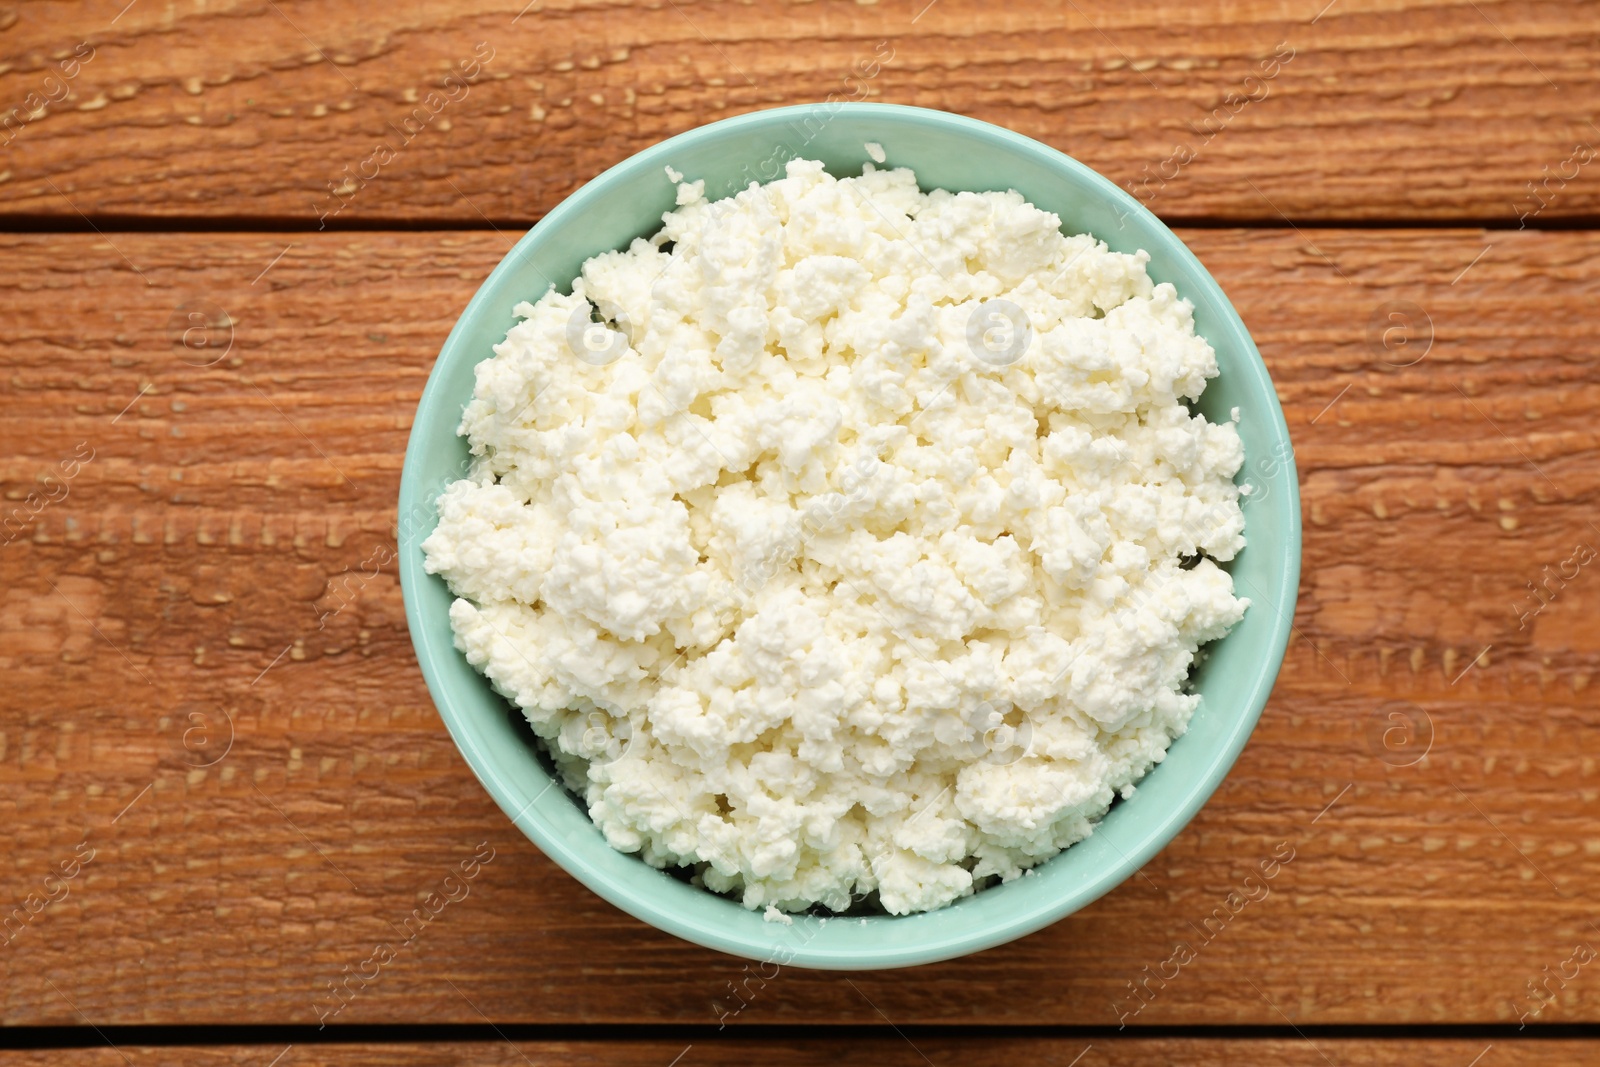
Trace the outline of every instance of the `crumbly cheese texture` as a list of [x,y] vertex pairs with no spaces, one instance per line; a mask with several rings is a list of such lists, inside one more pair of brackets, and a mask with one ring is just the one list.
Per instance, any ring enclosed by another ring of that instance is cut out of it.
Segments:
[[456,646],[523,712],[611,845],[762,909],[880,907],[893,915],[934,909],[1033,866],[1088,835],[1119,793],[1125,797],[1186,727],[1200,697],[1182,691],[1199,645],[1222,636],[1246,610],[1221,562],[1243,548],[1239,434],[1188,410],[1218,366],[1184,299],[1146,275],[1147,254],[1115,254],[1090,235],[1063,236],[1059,218],[1012,193],[923,193],[905,168],[834,180],[817,162],[793,161],[782,179],[709,203],[699,182],[683,183],[658,235],[586,261],[569,297],[554,290],[515,308],[520,320],[481,365],[460,427],[477,459],[470,475],[441,493],[438,528],[424,543],[428,569],[449,581]]

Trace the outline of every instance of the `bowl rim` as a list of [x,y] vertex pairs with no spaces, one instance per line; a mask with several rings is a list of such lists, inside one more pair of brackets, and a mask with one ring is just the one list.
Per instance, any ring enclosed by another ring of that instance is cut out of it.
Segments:
[[[1297,473],[1293,461],[1284,463],[1289,524],[1282,552],[1287,556],[1278,587],[1254,592],[1256,599],[1270,598],[1277,617],[1231,731],[1203,756],[1210,765],[1179,805],[1169,808],[1134,850],[1118,850],[1119,859],[1069,891],[976,928],[930,929],[917,945],[843,949],[808,944],[775,950],[773,940],[759,943],[729,928],[693,920],[631,884],[615,880],[537,816],[536,802],[559,780],[554,779],[531,800],[523,801],[524,789],[503,777],[481,748],[469,710],[459,705],[434,656],[461,655],[451,644],[445,653],[430,643],[419,603],[419,585],[436,577],[424,572],[420,547],[408,552],[403,536],[396,548],[408,629],[431,699],[471,770],[506,815],[550,859],[593,892],[630,915],[689,942],[753,960],[771,960],[781,951],[783,964],[815,968],[853,970],[911,966],[951,959],[1024,937],[1092,903],[1136,873],[1191,821],[1233,766],[1258,721],[1281,667],[1291,630],[1301,565],[1302,524]],[[1167,238],[1162,253],[1179,259],[1207,288],[1228,343],[1240,353],[1242,366],[1230,370],[1254,379],[1248,386],[1266,401],[1252,416],[1265,419],[1275,442],[1290,443],[1288,427],[1268,371],[1244,323],[1223,289],[1181,239],[1142,203],[1102,175],[1055,148],[1005,128],[946,111],[895,104],[831,102],[762,109],[699,126],[630,155],[567,196],[517,241],[480,285],[445,339],[420,397],[403,464],[397,514],[404,517],[423,504],[419,452],[430,421],[423,416],[443,403],[460,403],[442,396],[446,365],[471,355],[459,353],[469,324],[486,310],[492,290],[549,233],[585,210],[586,202],[616,183],[632,179],[641,169],[660,172],[681,147],[714,131],[724,133],[797,119],[827,107],[834,118],[846,112],[859,120],[889,118],[925,123],[976,141],[1003,144],[1064,172],[1135,218],[1152,233]],[[883,917],[897,922],[919,917]]]

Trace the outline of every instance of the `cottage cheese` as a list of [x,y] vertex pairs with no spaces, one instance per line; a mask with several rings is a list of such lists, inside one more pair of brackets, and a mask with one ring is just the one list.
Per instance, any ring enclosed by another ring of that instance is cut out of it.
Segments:
[[923,193],[904,168],[835,181],[817,162],[793,161],[782,179],[709,203],[700,182],[684,182],[659,234],[586,262],[570,296],[552,290],[515,308],[520,321],[481,365],[460,427],[476,457],[472,473],[439,496],[439,527],[424,543],[428,569],[448,579],[457,647],[523,712],[611,845],[658,866],[689,866],[698,882],[769,914],[860,902],[898,914],[932,909],[1024,871],[1075,842],[1162,757],[1199,702],[1182,689],[1198,646],[1227,632],[1247,608],[1219,567],[1244,545],[1236,474],[1244,456],[1233,424],[1212,424],[1184,407],[1218,371],[1213,350],[1194,330],[1190,304],[1146,275],[1147,254],[1117,254],[1011,193]]

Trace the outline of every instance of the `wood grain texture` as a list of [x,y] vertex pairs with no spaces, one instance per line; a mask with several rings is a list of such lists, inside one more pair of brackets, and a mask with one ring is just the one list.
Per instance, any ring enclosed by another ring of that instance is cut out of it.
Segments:
[[[1226,1039],[1169,1038],[1165,1039],[1110,1038],[1050,1040],[1002,1036],[954,1039],[918,1036],[914,1043],[891,1036],[874,1040],[783,1042],[722,1037],[690,1043],[669,1041],[528,1042],[341,1045],[243,1046],[163,1048],[135,1047],[0,1053],[0,1067],[180,1067],[263,1067],[274,1054],[284,1054],[274,1067],[668,1067],[743,1067],[752,1063],[768,1067],[828,1067],[841,1063],[870,1063],[893,1067],[957,1063],[979,1067],[1025,1063],[1054,1067],[1308,1067],[1414,1067],[1419,1064],[1465,1067],[1492,1043],[1472,1040]],[[1491,1062],[1499,1067],[1542,1067],[1557,1063],[1571,1067],[1600,1063],[1600,1047],[1574,1040],[1493,1041]]]
[[[1561,219],[1600,211],[1600,131],[1592,104],[1600,93],[1600,15],[1592,3],[1453,0],[1261,0],[1197,6],[1172,0],[1143,4],[897,0],[753,3],[724,0],[416,0],[402,5],[226,1],[201,5],[45,2],[0,11],[0,110],[0,213],[52,216],[275,216],[305,228],[343,201],[335,226],[379,220],[537,219],[579,184],[649,144],[715,119],[783,104],[862,98],[946,109],[1004,125],[1073,154],[1171,217],[1245,219]],[[452,66],[492,53],[468,91],[434,107]],[[396,132],[421,105],[429,108],[402,147]],[[399,154],[361,167],[385,137]]]
[[[398,473],[415,401],[444,333],[510,239],[493,233],[0,235],[0,281],[8,343],[0,395],[0,495],[23,527],[0,551],[0,815],[11,830],[0,914],[67,887],[0,944],[0,1018],[11,1024],[316,1022],[330,982],[357,967],[484,841],[495,853],[469,887],[341,1011],[336,1022],[769,1023],[1297,1023],[1600,1021],[1600,978],[1574,951],[1600,942],[1593,883],[1600,872],[1600,773],[1594,748],[1600,578],[1584,566],[1537,616],[1523,620],[1526,584],[1600,538],[1595,425],[1600,373],[1590,321],[1600,286],[1600,233],[1196,230],[1181,233],[1233,297],[1272,370],[1294,433],[1307,525],[1296,631],[1274,696],[1235,770],[1192,824],[1140,874],[1098,903],[1023,941],[949,964],[855,976],[790,970],[752,985],[742,963],[657,933],[598,900],[521,839],[472,778],[438,720],[414,662],[392,565],[365,578],[391,541]],[[170,339],[173,310],[204,302],[232,318],[232,344],[212,366]],[[1256,864],[1283,847],[1294,851],[1263,898],[1215,920]],[[1372,340],[1374,311],[1399,300],[1413,304],[1409,349]],[[1199,950],[1176,978],[1134,990],[1183,940]],[[90,850],[93,858],[66,884],[45,876]]]

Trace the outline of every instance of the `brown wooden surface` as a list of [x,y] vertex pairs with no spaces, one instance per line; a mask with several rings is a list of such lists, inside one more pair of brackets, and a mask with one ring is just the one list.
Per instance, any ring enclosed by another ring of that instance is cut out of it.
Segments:
[[[497,854],[472,885],[337,1021],[715,1022],[742,964],[653,931],[598,900],[522,840],[472,778],[438,720],[414,663],[393,568],[356,587],[319,632],[317,613],[338,607],[334,584],[387,543],[407,426],[438,342],[506,239],[481,232],[296,236],[294,249],[252,283],[288,241],[272,235],[37,235],[0,238],[9,337],[0,477],[13,500],[86,442],[95,456],[0,554],[6,721],[0,733],[0,811],[12,833],[0,900],[19,902],[84,839],[96,858],[4,951],[4,1018],[11,1023],[317,1022],[316,998],[484,840]],[[1520,634],[1513,606],[1542,568],[1599,539],[1593,412],[1600,392],[1589,313],[1600,287],[1600,235],[1584,232],[1190,230],[1184,236],[1232,295],[1272,369],[1295,436],[1307,523],[1298,626],[1277,689],[1240,763],[1199,816],[1145,871],[1095,905],[1021,942],[953,963],[853,977],[785,969],[731,1024],[848,1022],[1114,1025],[1134,1005],[1126,984],[1166,958],[1279,841],[1296,851],[1266,900],[1248,906],[1133,1023],[1517,1022],[1529,982],[1600,938],[1592,884],[1600,868],[1599,775],[1591,752],[1600,580],[1587,568]],[[1424,360],[1402,371],[1386,368],[1366,337],[1374,306],[1402,298],[1428,310],[1436,337]],[[174,306],[209,299],[236,321],[233,350],[211,368],[188,367],[166,333]],[[1432,751],[1412,767],[1374,741],[1390,701],[1411,701],[1432,719]],[[1600,1020],[1600,979],[1585,969],[1535,1021]],[[184,732],[220,707],[233,717],[235,742],[219,763]]]
[[[1585,546],[1600,550],[1600,340],[1600,7],[1591,2],[1255,0],[1209,5],[878,0],[445,3],[0,3],[0,813],[7,831],[0,918],[44,892],[50,870],[94,850],[66,891],[0,944],[0,1022],[17,1027],[304,1023],[278,1067],[309,1063],[672,1063],[701,1063],[920,1062],[1434,1064],[1580,1063],[1593,1051],[1517,1028],[1600,1022],[1600,791],[1600,569],[1586,563],[1536,615],[1528,591]],[[1307,530],[1295,632],[1276,691],[1235,770],[1192,824],[1137,876],[1088,909],[1017,943],[946,965],[850,976],[785,968],[717,1031],[744,964],[648,929],[585,891],[522,838],[477,785],[437,719],[412,654],[393,566],[359,577],[392,543],[398,473],[417,397],[445,333],[519,230],[609,164],[700,122],[832,93],[957,110],[1050,142],[1106,174],[1170,219],[1232,296],[1270,367],[1294,435]],[[560,1041],[317,1045],[318,998],[484,842],[494,860],[332,1024],[532,1024],[571,1026]],[[277,1030],[230,1045],[175,1044],[167,1031],[122,1031],[121,1048],[0,1052],[0,1063],[269,1063]],[[464,98],[449,104],[319,233],[317,205],[480,44],[495,51]],[[1169,957],[1276,847],[1295,859],[1140,1010],[1130,986]],[[1206,1038],[1014,1036],[1011,1025],[1116,1027],[1145,1025],[1374,1028],[1308,1042],[1245,1030]],[[199,356],[174,344],[174,323],[197,308],[233,321],[231,347]],[[1205,118],[1286,48],[1294,56],[1209,140]],[[881,1038],[790,1040],[760,1028],[832,1023],[880,1027]],[[1484,1040],[1426,1040],[1390,1024],[1489,1024]],[[887,1025],[970,1024],[1002,1030],[904,1041]],[[614,1023],[680,1024],[686,1036],[611,1043]],[[1383,328],[1404,323],[1406,346],[1384,348]],[[844,81],[890,48],[874,77]],[[1179,145],[1194,159],[1157,178]]]
[[326,1045],[307,1044],[156,1048],[122,1045],[95,1049],[0,1053],[0,1067],[129,1067],[187,1067],[265,1067],[275,1053],[283,1057],[270,1067],[592,1067],[710,1067],[758,1064],[769,1067],[866,1063],[889,1067],[924,1067],[928,1062],[991,1065],[1025,1063],[1053,1067],[1313,1067],[1466,1067],[1478,1056],[1481,1067],[1579,1067],[1600,1062],[1600,1046],[1572,1040],[1367,1040],[1333,1039],[1076,1038],[1042,1039],[995,1037],[952,1039],[918,1035],[914,1040],[892,1036],[862,1041],[749,1041],[720,1036],[692,1041],[660,1040],[582,1043],[531,1042]]
[[[95,50],[57,102],[0,151],[0,212],[77,220],[77,215],[270,216],[304,228],[342,177],[482,43],[494,52],[467,96],[444,107],[332,224],[389,219],[536,219],[586,179],[648,144],[723,116],[835,95],[958,110],[1044,140],[1128,186],[1144,182],[1182,144],[1196,155],[1170,183],[1149,185],[1151,207],[1168,216],[1244,219],[1515,218],[1536,206],[1526,188],[1556,172],[1540,221],[1598,213],[1600,12],[1586,2],[1258,0],[1224,4],[939,0],[736,3],[725,0],[512,0],[371,5],[277,0],[176,5],[118,0],[81,4],[50,1],[0,11],[0,108],[19,106],[41,90],[51,62],[85,43]],[[1246,82],[1279,48],[1292,58],[1264,83]],[[889,53],[872,78],[859,79],[857,64]],[[1579,145],[1590,146],[1589,163],[1568,162]],[[1256,98],[1234,112],[1228,94]]]

